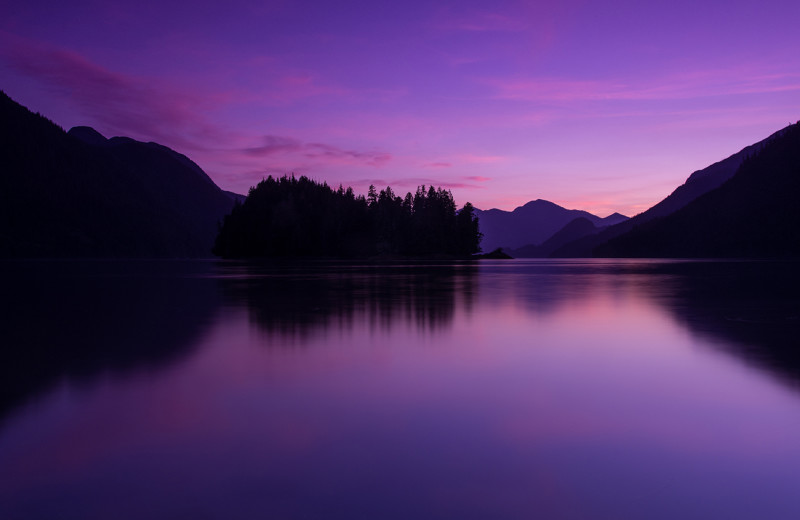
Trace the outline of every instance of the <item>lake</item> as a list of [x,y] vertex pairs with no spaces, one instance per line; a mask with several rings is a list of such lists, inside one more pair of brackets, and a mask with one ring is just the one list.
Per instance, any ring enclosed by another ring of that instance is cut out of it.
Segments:
[[7,519],[242,519],[773,519],[800,519],[800,266],[795,263],[631,260],[525,260],[383,265],[334,263],[260,264],[208,261],[3,262],[0,428],[0,517]]

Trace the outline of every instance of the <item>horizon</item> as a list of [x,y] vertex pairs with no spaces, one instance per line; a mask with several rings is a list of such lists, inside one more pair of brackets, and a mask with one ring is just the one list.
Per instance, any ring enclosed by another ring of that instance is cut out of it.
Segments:
[[765,8],[746,3],[690,2],[657,6],[622,1],[600,6],[572,2],[555,6],[528,2],[407,4],[353,1],[333,6],[323,2],[278,2],[265,6],[237,1],[221,6],[200,3],[190,10],[155,2],[132,5],[105,4],[53,5],[35,2],[14,6],[0,23],[0,69],[5,80],[0,88],[14,100],[65,128],[91,126],[106,137],[123,136],[161,143],[192,159],[223,189],[243,194],[263,178],[294,173],[365,194],[370,184],[404,193],[424,184],[449,188],[460,205],[468,201],[478,208],[510,211],[538,198],[603,217],[617,212],[632,217],[662,200],[693,173],[723,159],[800,119],[800,36],[793,26],[800,15],[799,4],[782,0]]

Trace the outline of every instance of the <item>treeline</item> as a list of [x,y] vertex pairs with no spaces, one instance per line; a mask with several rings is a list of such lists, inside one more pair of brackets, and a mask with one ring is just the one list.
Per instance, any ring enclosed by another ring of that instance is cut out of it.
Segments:
[[467,256],[480,251],[480,233],[472,205],[467,202],[459,212],[450,191],[440,188],[420,186],[413,195],[410,191],[402,199],[388,187],[379,192],[371,185],[367,196],[356,195],[351,188],[332,189],[325,183],[319,183],[304,177],[284,176],[277,179],[270,176],[251,189],[244,203],[236,205],[220,226],[213,253],[226,258],[259,257],[325,257],[348,258],[381,255],[424,256],[438,255]]

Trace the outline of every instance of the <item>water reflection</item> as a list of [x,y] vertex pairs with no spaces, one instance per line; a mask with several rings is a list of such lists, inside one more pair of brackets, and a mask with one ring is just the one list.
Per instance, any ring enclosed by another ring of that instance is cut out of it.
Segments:
[[5,262],[0,330],[5,348],[0,350],[0,415],[64,378],[81,384],[107,372],[120,374],[166,366],[187,356],[219,316],[220,305],[244,306],[251,320],[264,334],[281,340],[264,344],[302,345],[333,328],[347,330],[364,321],[372,328],[388,331],[397,326],[431,332],[451,328],[457,309],[471,315],[476,305],[499,306],[512,301],[531,316],[546,317],[571,304],[600,296],[611,299],[638,298],[655,304],[707,344],[747,361],[798,387],[800,379],[800,351],[792,347],[800,332],[800,269],[792,262],[602,261],[593,260],[539,261],[448,264],[362,265],[331,263],[290,265],[229,262]]
[[[516,261],[422,266],[240,264],[235,262],[46,264],[6,269],[3,331],[14,348],[3,351],[3,383],[16,404],[38,394],[37,405],[14,409],[0,429],[0,509],[7,518],[633,518],[797,518],[796,484],[800,479],[798,396],[764,374],[794,381],[798,368],[783,357],[796,335],[797,286],[793,265],[686,262],[599,261]],[[47,389],[63,378],[84,383],[82,391]]]
[[[795,347],[800,336],[800,266],[795,262],[729,262],[687,262],[669,266],[671,281],[669,294],[660,298],[663,307],[706,344],[741,358],[752,366],[768,370],[779,379],[795,388],[800,390],[800,350]],[[664,272],[668,266],[660,265],[657,270]]]
[[247,307],[251,320],[265,333],[279,336],[282,342],[302,343],[310,337],[326,331],[333,325],[338,329],[348,330],[358,321],[366,321],[374,328],[388,330],[397,325],[430,332],[451,326],[457,307],[469,313],[475,302],[477,266],[469,263],[455,264],[411,264],[389,265],[374,264],[358,265],[333,263],[294,265],[239,263],[220,263],[220,277],[227,300]]
[[510,300],[516,301],[521,308],[534,315],[546,316],[557,312],[562,308],[576,302],[583,302],[599,296],[613,301],[625,298],[645,298],[662,293],[666,289],[664,276],[651,272],[642,275],[648,268],[648,262],[588,260],[522,260],[510,262],[496,261],[482,263],[480,273],[482,300],[496,306]]
[[220,305],[245,307],[251,320],[265,335],[281,340],[264,344],[303,345],[332,329],[347,330],[364,321],[373,329],[388,331],[397,326],[432,332],[451,328],[458,309],[470,315],[477,305],[500,306],[512,301],[530,315],[545,318],[566,306],[601,296],[613,301],[631,297],[654,303],[707,344],[769,371],[795,387],[800,379],[800,351],[792,347],[800,332],[800,269],[792,262],[709,262],[597,260],[553,261],[530,261],[447,264],[358,265],[337,263],[293,264],[222,262],[6,262],[4,268],[1,332],[5,348],[0,349],[0,418],[16,405],[65,378],[82,385],[107,372],[119,374],[167,366],[187,356],[219,317]]
[[18,405],[65,379],[77,385],[86,385],[106,372],[120,378],[131,372],[153,370],[173,363],[188,355],[211,323],[220,300],[215,280],[205,277],[211,264],[203,262],[59,261],[3,262],[0,334],[3,346],[0,351],[0,419]]
[[800,264],[791,261],[679,260],[654,259],[611,260],[592,260],[485,262],[480,271],[482,299],[498,303],[512,297],[531,314],[548,315],[573,302],[604,296],[612,300],[631,297],[655,304],[698,338],[701,344],[713,347],[743,360],[752,366],[767,370],[785,382],[800,389],[800,350],[794,347],[800,332]]

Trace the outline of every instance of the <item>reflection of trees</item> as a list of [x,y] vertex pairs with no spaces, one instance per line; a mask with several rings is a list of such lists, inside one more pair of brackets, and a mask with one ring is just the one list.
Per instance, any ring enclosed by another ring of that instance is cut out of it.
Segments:
[[86,382],[109,370],[118,373],[164,367],[188,354],[214,318],[220,303],[219,284],[228,303],[244,304],[257,327],[286,341],[303,340],[334,327],[345,330],[358,325],[387,330],[397,326],[432,332],[450,327],[459,309],[469,312],[480,291],[481,305],[504,304],[510,297],[535,314],[550,313],[562,305],[609,291],[631,292],[656,302],[692,332],[713,344],[800,387],[800,350],[796,346],[800,331],[800,271],[794,263],[727,262],[647,263],[500,263],[421,265],[350,265],[326,262],[302,266],[221,262],[216,267],[204,262],[94,262],[3,262],[0,331],[0,417],[63,378]]
[[250,264],[228,263],[223,279],[226,297],[230,300],[247,305],[252,321],[266,332],[278,334],[284,339],[305,338],[332,325],[345,329],[353,327],[356,322],[366,321],[370,326],[389,330],[394,324],[409,324],[421,330],[432,330],[448,326],[452,321],[457,305],[462,304],[469,310],[474,296],[476,267],[468,263],[458,264],[350,265],[335,263],[318,263],[301,266],[290,266],[275,264]]
[[0,416],[63,378],[86,382],[107,371],[122,372],[154,368],[168,364],[186,355],[211,320],[218,305],[216,279],[196,275],[205,273],[212,265],[202,262],[148,261],[136,262],[126,261],[45,262],[5,262],[0,330],[3,346],[0,350]]

